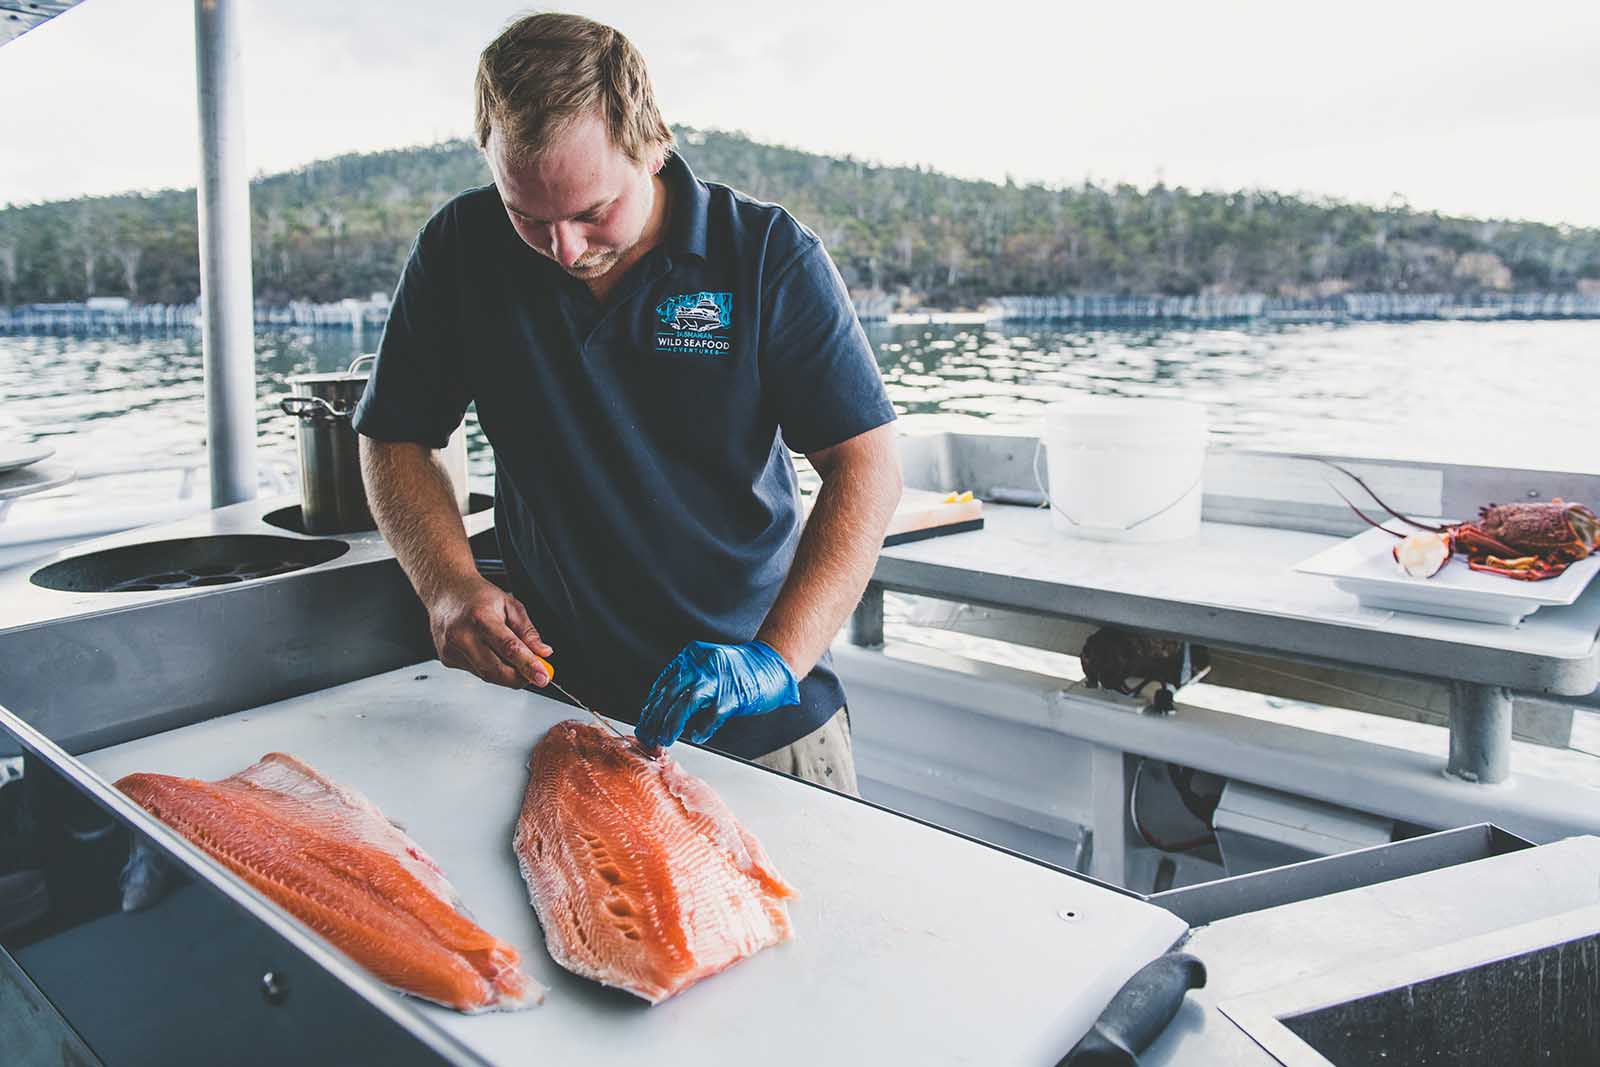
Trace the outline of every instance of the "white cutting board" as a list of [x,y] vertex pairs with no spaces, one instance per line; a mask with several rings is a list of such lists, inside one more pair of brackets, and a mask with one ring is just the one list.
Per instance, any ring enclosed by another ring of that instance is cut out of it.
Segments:
[[[913,532],[974,521],[983,518],[983,502],[975,498],[963,502],[946,501],[950,494],[926,490],[905,489],[885,531],[885,538]],[[803,512],[808,519],[816,498],[814,492],[802,496]]]
[[913,489],[903,491],[901,500],[891,519],[885,536],[889,536],[971,521],[982,518],[982,502],[976,499],[960,502],[946,502],[947,494]]
[[287,751],[367,795],[439,862],[481,925],[518,948],[531,975],[550,988],[545,1005],[520,1013],[464,1016],[405,997],[405,1003],[495,1064],[604,1062],[611,1066],[889,1064],[1053,1065],[1088,1028],[1126,978],[1181,937],[1186,925],[1160,908],[840,796],[684,744],[673,755],[718,791],[802,895],[789,906],[797,940],[760,953],[657,1007],[570,975],[551,963],[511,852],[512,829],[526,782],[526,758],[538,736],[572,709],[529,693],[502,689],[431,662],[85,755],[81,761],[110,781],[137,770],[215,779],[237,771],[270,750]]

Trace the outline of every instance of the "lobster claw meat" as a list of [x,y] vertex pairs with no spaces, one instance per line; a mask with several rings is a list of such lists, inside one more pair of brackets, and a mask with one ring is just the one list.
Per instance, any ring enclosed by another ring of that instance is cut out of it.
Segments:
[[1449,560],[1453,551],[1453,536],[1449,533],[1436,533],[1428,531],[1410,533],[1393,546],[1392,553],[1397,564],[1407,576],[1419,578],[1430,578],[1439,572]]

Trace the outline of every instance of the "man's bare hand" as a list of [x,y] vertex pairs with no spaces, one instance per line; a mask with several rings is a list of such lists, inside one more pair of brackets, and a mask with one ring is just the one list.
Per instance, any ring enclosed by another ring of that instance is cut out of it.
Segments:
[[543,641],[521,602],[486,579],[475,578],[454,585],[435,596],[428,606],[431,633],[440,661],[447,667],[466,670],[491,683],[517,689],[528,683],[542,688],[551,678],[535,655],[549,657],[554,650]]

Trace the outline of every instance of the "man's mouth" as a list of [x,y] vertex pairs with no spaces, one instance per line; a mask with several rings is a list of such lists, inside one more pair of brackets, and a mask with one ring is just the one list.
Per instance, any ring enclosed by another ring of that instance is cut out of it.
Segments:
[[609,267],[612,258],[608,255],[602,255],[592,259],[575,262],[568,270],[570,274],[581,275],[600,273]]

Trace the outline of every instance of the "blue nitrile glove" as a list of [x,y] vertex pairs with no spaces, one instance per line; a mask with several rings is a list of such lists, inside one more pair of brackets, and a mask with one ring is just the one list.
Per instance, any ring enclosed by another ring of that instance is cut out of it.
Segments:
[[695,743],[707,742],[729,718],[758,715],[799,703],[798,685],[793,673],[780,654],[761,641],[732,645],[694,641],[685,646],[663,669],[648,694],[636,728],[636,736],[646,748],[668,747],[682,736]]

